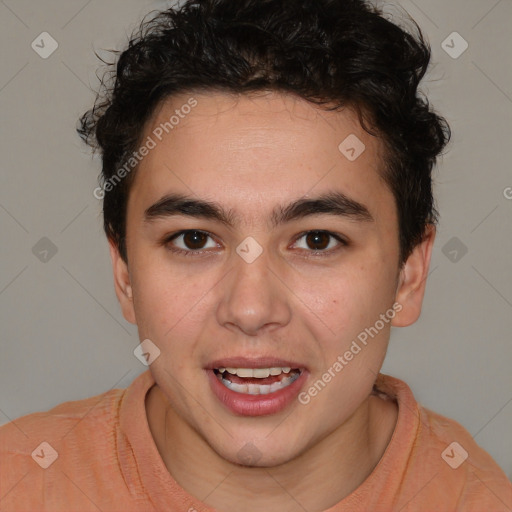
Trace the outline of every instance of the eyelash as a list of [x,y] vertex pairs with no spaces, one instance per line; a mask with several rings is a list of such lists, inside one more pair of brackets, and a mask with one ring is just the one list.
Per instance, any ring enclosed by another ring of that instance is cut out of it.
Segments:
[[[162,244],[171,252],[188,257],[193,256],[204,256],[207,251],[203,249],[193,250],[186,250],[177,248],[170,246],[170,243],[177,238],[188,233],[200,233],[208,236],[213,239],[213,235],[207,231],[199,230],[184,230],[172,234],[164,238]],[[311,233],[318,233],[327,234],[341,244],[333,249],[325,250],[309,250],[310,255],[307,257],[324,257],[328,256],[344,247],[350,244],[338,234],[325,230],[310,230],[301,233],[296,237],[293,243],[297,243],[298,240]]]

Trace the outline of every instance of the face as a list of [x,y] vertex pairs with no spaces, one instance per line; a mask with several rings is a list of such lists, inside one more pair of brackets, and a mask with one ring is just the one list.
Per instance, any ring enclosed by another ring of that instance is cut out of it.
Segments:
[[[215,92],[177,96],[161,105],[145,129],[143,140],[150,138],[156,143],[140,163],[130,192],[127,215],[127,266],[121,259],[115,247],[111,246],[117,292],[126,319],[138,325],[140,340],[150,339],[161,353],[149,368],[175,414],[177,431],[192,433],[219,457],[239,464],[249,449],[255,465],[272,466],[295,459],[338,430],[363,407],[385,356],[391,325],[407,325],[418,317],[431,241],[417,248],[400,271],[397,212],[393,195],[379,174],[384,160],[379,140],[364,132],[351,109],[329,113],[293,96],[275,94],[237,97]],[[366,147],[357,159],[350,149],[357,141]],[[348,152],[338,147],[351,135]],[[172,127],[160,128],[174,116]]]

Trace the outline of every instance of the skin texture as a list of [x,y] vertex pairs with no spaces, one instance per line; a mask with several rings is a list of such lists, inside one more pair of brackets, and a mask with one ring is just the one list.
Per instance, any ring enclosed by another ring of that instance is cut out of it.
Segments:
[[[372,472],[388,444],[396,422],[396,405],[370,394],[384,358],[390,335],[390,322],[306,406],[296,401],[279,413],[257,417],[243,417],[228,410],[211,391],[204,369],[211,361],[228,356],[270,356],[297,361],[309,370],[306,390],[344,353],[360,332],[371,326],[397,301],[402,308],[392,321],[393,326],[411,325],[420,314],[435,231],[430,225],[423,243],[417,246],[403,267],[399,269],[398,223],[393,195],[378,173],[383,161],[381,142],[363,130],[351,109],[327,113],[294,96],[271,93],[237,97],[217,92],[193,94],[198,104],[140,163],[130,194],[127,215],[127,265],[120,257],[116,247],[110,243],[116,291],[125,318],[138,326],[140,340],[149,338],[162,352],[150,367],[156,382],[146,399],[148,419],[155,442],[170,473],[188,492],[220,510],[325,510],[353,491]],[[320,214],[273,226],[269,220],[273,209],[303,197],[311,197],[338,190],[367,207],[373,218],[373,222]],[[181,215],[144,222],[144,211],[168,193],[178,193],[216,202],[233,212],[234,226]],[[165,243],[165,237],[188,228],[210,232],[200,255],[186,256],[172,252],[170,248],[187,249],[183,237]],[[177,96],[161,104],[145,128],[144,139],[190,98],[192,94]],[[348,246],[328,237],[322,257],[301,233],[312,230],[326,230],[343,236]],[[367,147],[361,156],[351,163],[337,147],[349,134],[355,134]],[[250,265],[236,253],[237,246],[250,235],[264,250]],[[242,465],[239,453],[250,442],[259,456],[253,467]]]

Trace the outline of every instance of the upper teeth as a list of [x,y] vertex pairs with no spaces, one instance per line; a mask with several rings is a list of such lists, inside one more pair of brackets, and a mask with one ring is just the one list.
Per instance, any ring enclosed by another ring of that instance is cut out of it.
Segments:
[[223,373],[226,371],[231,374],[235,374],[240,377],[244,377],[265,378],[271,375],[275,376],[284,373],[289,373],[292,369],[289,367],[273,367],[269,368],[218,368],[219,373]]

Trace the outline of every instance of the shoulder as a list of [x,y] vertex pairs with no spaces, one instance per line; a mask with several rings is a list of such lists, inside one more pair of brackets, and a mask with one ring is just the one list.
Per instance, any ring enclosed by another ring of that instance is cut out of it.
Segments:
[[6,491],[18,485],[22,479],[29,480],[36,486],[34,479],[44,478],[41,469],[56,467],[67,474],[71,474],[77,471],[77,466],[87,460],[87,465],[94,465],[94,459],[107,458],[115,445],[118,412],[125,390],[116,389],[82,400],[64,402],[47,411],[33,413],[16,419],[0,427],[0,486],[4,497]]
[[0,451],[4,454],[11,452],[17,447],[26,445],[29,440],[33,442],[45,437],[55,439],[65,438],[76,429],[81,432],[86,428],[99,425],[104,427],[111,423],[118,411],[120,402],[125,391],[124,389],[115,389],[95,396],[80,400],[64,402],[46,411],[29,414],[18,418],[0,427]]
[[378,391],[396,400],[399,407],[399,416],[391,444],[402,447],[395,451],[396,456],[394,462],[402,461],[400,483],[401,492],[408,495],[407,505],[403,512],[407,510],[417,510],[418,503],[422,501],[436,506],[441,511],[444,507],[451,510],[478,511],[512,511],[512,484],[502,470],[487,452],[479,446],[468,431],[457,421],[441,415],[423,406],[416,401],[409,386],[401,380],[381,374],[377,382]]
[[421,425],[425,428],[426,449],[429,453],[429,459],[437,458],[440,469],[440,474],[446,481],[455,483],[460,486],[460,499],[463,504],[486,505],[489,510],[509,510],[512,506],[512,484],[503,471],[488,453],[478,445],[469,432],[460,424],[456,421],[420,406],[420,413]]
[[0,427],[0,503],[3,511],[36,510],[41,511],[68,510],[95,511],[100,510],[146,511],[154,509],[145,489],[140,482],[139,465],[134,453],[133,442],[140,444],[150,440],[145,416],[144,397],[154,382],[149,369],[134,379],[127,389],[114,389],[87,399],[65,402],[47,411],[26,415]]
[[429,486],[431,494],[438,494],[441,500],[443,495],[453,498],[453,506],[465,511],[507,511],[512,509],[512,484],[503,471],[488,453],[478,445],[469,432],[459,423],[418,404],[419,428],[414,453],[416,464],[412,470],[428,474],[432,480]]

